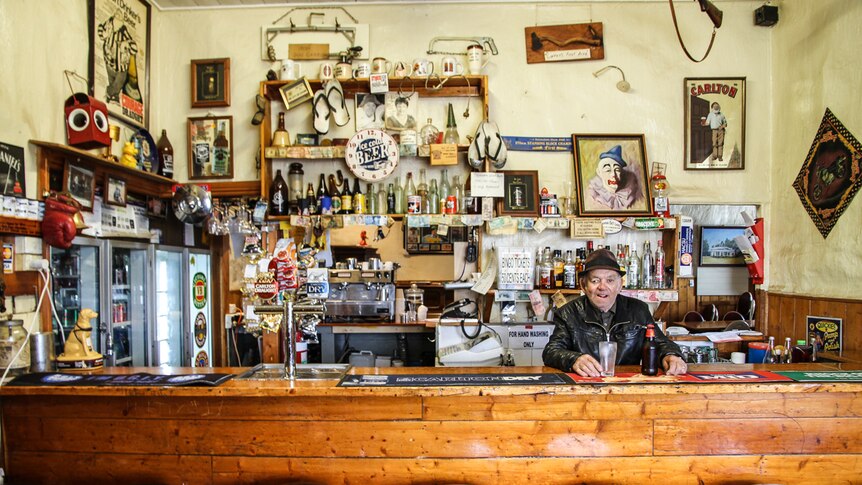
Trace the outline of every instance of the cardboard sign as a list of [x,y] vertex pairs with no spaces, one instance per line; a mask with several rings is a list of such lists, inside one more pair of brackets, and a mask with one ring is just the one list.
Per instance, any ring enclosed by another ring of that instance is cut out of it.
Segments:
[[430,165],[457,165],[458,161],[457,154],[457,144],[432,144],[430,147]]
[[475,172],[470,175],[471,195],[474,197],[505,197],[504,182],[504,174],[500,173],[495,173]]
[[288,48],[288,58],[295,60],[327,60],[329,57],[329,44],[290,44]]

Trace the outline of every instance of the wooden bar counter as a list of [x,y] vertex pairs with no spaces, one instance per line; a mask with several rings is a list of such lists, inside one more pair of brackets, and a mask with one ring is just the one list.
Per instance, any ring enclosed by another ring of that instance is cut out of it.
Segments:
[[[862,483],[862,383],[594,384],[551,386],[338,388],[335,381],[255,381],[234,379],[216,387],[2,387],[4,466],[8,483],[166,483],[208,484],[263,483],[366,484],[449,483],[491,484],[634,483],[690,484],[714,483]],[[516,368],[411,368],[353,369],[352,373],[473,373],[554,372],[546,367]],[[781,366],[781,370],[859,370],[862,365],[827,363]],[[110,369],[101,372],[194,373],[193,369]],[[698,365],[689,370],[745,370],[764,366]],[[218,372],[238,373],[246,369],[214,369]]]

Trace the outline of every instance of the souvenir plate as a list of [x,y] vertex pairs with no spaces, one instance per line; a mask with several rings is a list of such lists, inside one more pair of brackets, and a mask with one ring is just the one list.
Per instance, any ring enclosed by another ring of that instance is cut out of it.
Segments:
[[353,174],[364,181],[380,181],[393,172],[399,162],[399,146],[391,136],[382,130],[374,129],[365,129],[359,131],[351,137],[347,144],[345,152],[346,163]]

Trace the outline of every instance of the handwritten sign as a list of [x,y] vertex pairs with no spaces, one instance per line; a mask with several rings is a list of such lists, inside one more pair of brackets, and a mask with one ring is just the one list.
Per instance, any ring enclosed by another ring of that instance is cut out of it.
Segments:
[[455,165],[458,163],[457,154],[457,144],[432,144],[430,147],[430,161],[431,165]]
[[498,249],[498,276],[497,289],[514,289],[525,290],[532,289],[534,285],[534,260],[532,248],[522,247],[502,247]]
[[504,174],[500,173],[493,173],[475,172],[470,175],[471,195],[474,197],[502,197],[505,195],[504,186]]
[[604,229],[602,220],[589,218],[577,218],[572,220],[571,233],[572,238],[579,239],[600,239],[604,237]]

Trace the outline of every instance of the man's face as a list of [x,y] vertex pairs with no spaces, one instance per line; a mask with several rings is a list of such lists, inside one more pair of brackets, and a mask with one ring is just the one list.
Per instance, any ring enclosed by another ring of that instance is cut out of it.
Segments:
[[604,158],[599,161],[596,172],[602,181],[603,186],[610,192],[616,192],[619,186],[622,174],[622,168],[612,159],[608,158]]
[[715,113],[719,113],[720,111],[720,105],[717,103],[713,103],[712,108],[713,112]]
[[597,269],[589,272],[583,283],[585,293],[589,300],[595,307],[604,312],[609,310],[613,305],[622,287],[622,280],[620,275],[616,271],[603,269]]

